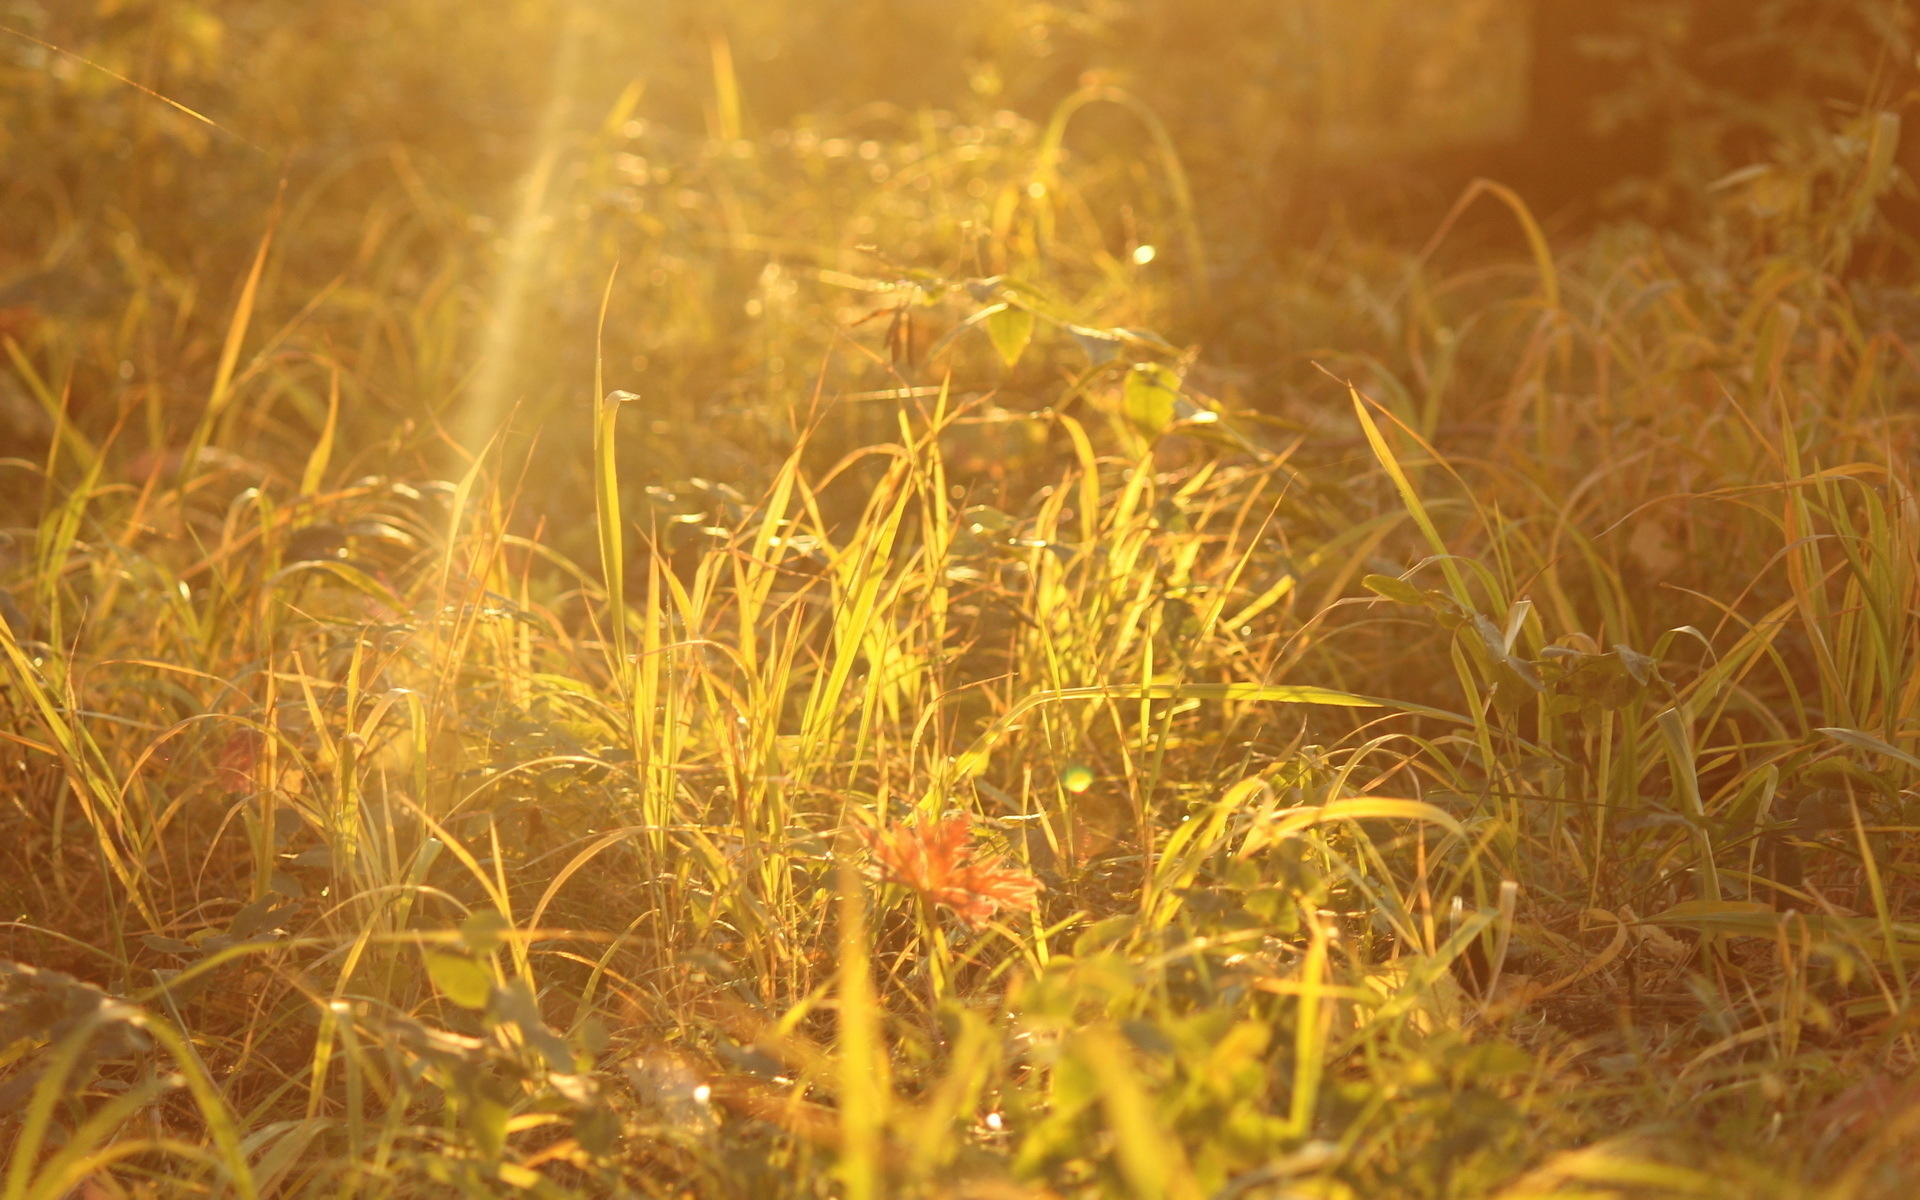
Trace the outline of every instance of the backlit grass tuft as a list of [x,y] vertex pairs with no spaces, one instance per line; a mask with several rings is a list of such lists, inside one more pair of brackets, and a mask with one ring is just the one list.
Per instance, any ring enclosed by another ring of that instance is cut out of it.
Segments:
[[[1172,134],[1131,93],[1094,81],[1043,122],[898,111],[756,132],[742,126],[738,59],[714,41],[714,137],[653,123],[634,89],[567,156],[511,245],[463,240],[450,200],[398,163],[335,286],[289,298],[275,264],[301,256],[302,196],[284,196],[234,283],[134,269],[106,319],[50,311],[5,332],[10,388],[41,432],[6,453],[0,692],[7,838],[0,839],[0,1102],[4,1200],[87,1196],[1604,1197],[1905,1197],[1915,1172],[1914,975],[1920,964],[1920,540],[1911,301],[1885,264],[1860,261],[1894,186],[1892,114],[1837,118],[1831,147],[1725,184],[1684,231],[1622,221],[1581,239],[1551,237],[1517,192],[1476,185],[1425,249],[1333,235],[1267,293],[1325,345],[1245,371],[1166,331],[1234,319],[1208,278],[1208,233]],[[1140,155],[1067,153],[1082,113],[1103,104],[1141,124]],[[1513,235],[1514,254],[1462,253],[1451,238]],[[512,362],[474,349],[514,323]]]

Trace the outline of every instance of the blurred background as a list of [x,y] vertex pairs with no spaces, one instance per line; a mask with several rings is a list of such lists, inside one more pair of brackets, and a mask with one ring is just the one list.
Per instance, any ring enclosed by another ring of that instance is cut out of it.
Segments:
[[[1905,5],[1891,0],[1077,0],[847,0],[835,4],[719,0],[0,0],[0,326],[11,362],[0,373],[0,439],[12,454],[43,454],[57,402],[129,459],[175,452],[199,420],[250,262],[272,231],[231,411],[217,441],[267,473],[311,443],[339,377],[343,447],[385,469],[397,454],[442,470],[506,425],[570,454],[545,460],[557,496],[584,470],[599,305],[617,261],[602,343],[605,381],[643,397],[629,469],[645,479],[749,480],[831,396],[831,446],[884,437],[891,418],[858,397],[953,377],[1018,402],[1061,378],[1065,324],[1140,330],[1194,352],[1216,395],[1276,418],[1315,401],[1314,360],[1365,360],[1392,374],[1396,335],[1369,315],[1474,178],[1509,184],[1555,240],[1664,229],[1708,240],[1788,237],[1860,151],[1859,122],[1907,105],[1915,71]],[[982,340],[941,343],[967,311],[966,279],[1018,278],[1053,316],[1018,370],[1002,374]],[[1905,279],[1913,209],[1903,183],[1848,254],[1852,274]],[[1511,216],[1483,203],[1451,230],[1439,254],[1454,261],[1524,261],[1526,242]]]

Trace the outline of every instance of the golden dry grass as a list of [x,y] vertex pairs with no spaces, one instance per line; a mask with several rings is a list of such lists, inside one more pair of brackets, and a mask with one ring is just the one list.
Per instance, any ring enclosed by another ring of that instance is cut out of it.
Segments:
[[[363,70],[397,89],[338,119],[298,115],[339,46],[341,7],[250,28],[235,8],[157,3],[84,31],[89,58],[131,78],[169,62],[178,100],[247,134],[413,120],[405,89],[428,80],[463,104],[522,102],[503,142],[394,136],[281,169],[218,131],[49,51],[15,50],[9,132],[24,268],[6,290],[0,724],[7,836],[0,844],[0,1100],[5,1200],[81,1195],[1238,1196],[1906,1196],[1912,1172],[1920,617],[1912,269],[1881,208],[1901,186],[1892,106],[1778,125],[1768,161],[1657,221],[1626,214],[1578,236],[1546,230],[1518,192],[1476,184],[1429,243],[1347,229],[1249,261],[1201,131],[1106,76],[1025,117],[1002,105],[1029,58],[974,61],[972,99],[767,120],[753,103],[802,86],[729,38],[682,34],[653,76],[594,109],[606,11],[506,7],[466,24],[428,2],[392,6]],[[107,182],[105,113],[137,153],[133,184]],[[1016,45],[1027,9],[988,5],[967,19]],[[879,42],[834,50],[877,80],[895,68]],[[223,83],[270,114],[247,126],[218,108]],[[537,58],[579,82],[543,103]]]

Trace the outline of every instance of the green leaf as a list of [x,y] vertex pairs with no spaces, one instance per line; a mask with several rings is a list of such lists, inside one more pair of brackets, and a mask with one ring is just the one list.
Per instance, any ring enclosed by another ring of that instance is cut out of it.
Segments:
[[481,1010],[487,1003],[493,981],[490,973],[482,963],[464,955],[430,951],[424,955],[429,976],[439,991],[454,1003],[471,1010]]
[[1839,727],[1821,727],[1818,731],[1832,739],[1861,750],[1882,755],[1920,770],[1920,759],[1879,738],[1857,730]]
[[1009,305],[1000,305],[987,316],[985,324],[988,335],[1004,364],[1009,368],[1016,365],[1032,337],[1035,321],[1032,312]]
[[473,913],[461,926],[461,937],[475,955],[491,954],[504,940],[504,936],[512,927],[510,922],[494,909],[484,909]]
[[1475,611],[1472,618],[1474,628],[1489,658],[1496,663],[1505,661],[1510,655],[1505,643],[1502,631],[1484,614]]
[[549,1070],[571,1074],[575,1068],[572,1051],[567,1043],[544,1024],[536,997],[525,978],[515,978],[503,986],[491,989],[485,1001],[491,1021],[513,1024],[518,1027],[526,1044],[544,1059]]
[[1519,685],[1503,689],[1501,696],[1511,704],[1521,686],[1535,694],[1544,690],[1544,684],[1534,664],[1511,654],[1504,632],[1483,614],[1475,612],[1472,619],[1475,629],[1487,654],[1493,665],[1497,679]]
[[273,929],[278,920],[293,910],[293,906],[274,894],[270,893],[245,906],[235,914],[225,934],[235,940],[243,940]]
[[1600,710],[1616,710],[1625,706],[1645,690],[1645,671],[1636,679],[1633,663],[1616,654],[1586,654],[1563,647],[1548,647],[1543,652],[1543,659],[1555,673],[1553,688],[1579,708],[1593,708],[1596,718]]
[[1654,658],[1641,653],[1626,645],[1616,643],[1612,648],[1612,653],[1636,683],[1645,686],[1657,668],[1657,663]]
[[1465,831],[1456,818],[1434,805],[1410,799],[1363,796],[1278,811],[1271,823],[1257,826],[1247,835],[1238,854],[1241,859],[1267,846],[1283,841],[1308,828],[1333,822],[1381,819],[1392,820],[1418,820],[1434,824],[1457,836],[1465,837]]
[[1455,629],[1469,622],[1476,614],[1463,607],[1447,594],[1433,589],[1421,588],[1402,578],[1371,574],[1363,577],[1362,584],[1376,594],[1393,601],[1426,608],[1433,612],[1441,625],[1449,629]]
[[1156,438],[1174,422],[1180,385],[1178,376],[1163,364],[1134,364],[1126,377],[1123,394],[1123,410],[1127,420],[1139,433],[1150,439]]
[[512,1112],[506,1105],[485,1096],[475,1095],[468,1100],[464,1123],[481,1153],[488,1158],[497,1158],[506,1151],[507,1124]]
[[1376,574],[1369,574],[1362,578],[1362,585],[1379,596],[1400,603],[1416,606],[1429,606],[1429,596],[1424,590],[1403,579]]
[[545,1181],[545,1177],[530,1168],[516,1164],[502,1162],[497,1169],[499,1181],[511,1187],[522,1190],[533,1190]]
[[592,1155],[603,1156],[612,1154],[618,1145],[622,1130],[620,1118],[608,1107],[596,1104],[581,1111],[575,1119],[573,1126],[575,1135],[582,1148]]

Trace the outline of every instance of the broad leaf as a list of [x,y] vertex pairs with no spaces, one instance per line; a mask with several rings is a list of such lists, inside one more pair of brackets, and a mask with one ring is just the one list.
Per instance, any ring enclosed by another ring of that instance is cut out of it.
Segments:
[[1123,389],[1123,409],[1127,420],[1133,428],[1148,439],[1156,438],[1174,422],[1180,383],[1178,377],[1172,370],[1161,364],[1134,364],[1128,374]]
[[439,991],[454,1003],[471,1010],[480,1010],[486,1006],[493,983],[492,975],[480,961],[463,955],[428,950],[425,955],[426,967],[430,978]]
[[1379,596],[1400,603],[1416,606],[1428,606],[1428,593],[1404,579],[1377,574],[1368,574],[1362,580],[1362,585]]
[[985,324],[988,335],[1004,364],[1010,369],[1017,364],[1032,337],[1035,322],[1032,312],[1009,305],[1000,305],[986,319]]

